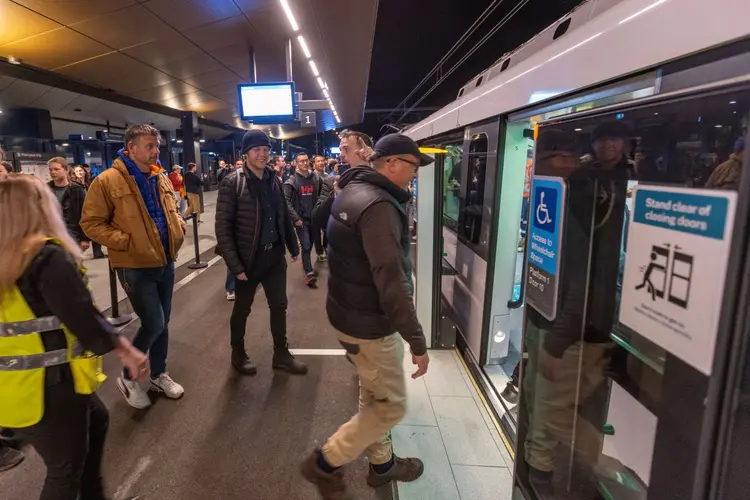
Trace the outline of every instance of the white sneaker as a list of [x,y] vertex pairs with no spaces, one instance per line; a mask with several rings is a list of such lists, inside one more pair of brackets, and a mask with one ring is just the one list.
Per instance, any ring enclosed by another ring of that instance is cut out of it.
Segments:
[[230,301],[234,301],[235,299],[235,292],[227,292],[226,295],[226,300]]
[[129,405],[137,409],[144,409],[150,407],[152,403],[146,392],[145,392],[137,381],[130,381],[125,379],[121,376],[119,376],[116,381],[116,385],[125,398]]
[[156,378],[151,378],[151,389],[164,394],[167,398],[174,399],[180,399],[184,394],[184,388],[178,384],[165,372],[160,375]]

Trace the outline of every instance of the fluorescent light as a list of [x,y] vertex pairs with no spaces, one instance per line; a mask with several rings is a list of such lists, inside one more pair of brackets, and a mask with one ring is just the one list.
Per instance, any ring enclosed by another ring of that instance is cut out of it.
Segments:
[[107,129],[103,129],[103,132],[106,133],[109,131]]
[[89,136],[88,138],[89,140],[93,139],[93,137]]
[[200,139],[199,141],[200,143],[204,143],[207,141],[204,139]]
[[320,76],[319,73],[318,69],[314,61],[310,59],[309,63],[313,72],[314,76],[316,77]]
[[181,139],[177,139],[177,141],[175,142],[179,143],[183,143],[183,140]]
[[715,124],[715,128],[722,128],[723,126],[724,125],[717,124],[716,126]]
[[289,21],[292,28],[295,32],[299,30],[299,28],[287,0],[280,0],[283,9]]
[[575,128],[575,131],[578,132],[582,131],[582,129],[580,128]]
[[731,105],[733,105],[737,103],[737,101],[733,100],[728,103]]
[[63,143],[62,145],[63,147],[67,147],[70,145],[67,143]]
[[307,59],[311,58],[311,54],[309,49],[302,35],[298,35],[298,41],[303,51]]
[[337,116],[339,115],[335,115],[335,120],[336,118],[337,123],[341,123],[341,121],[339,117]]
[[330,107],[333,112],[336,113],[335,106],[334,108],[333,104],[331,104]]
[[327,89],[323,89],[323,93],[326,98],[326,99],[330,99],[330,95],[328,90]]
[[658,0],[644,8],[628,17],[620,21],[618,24],[621,25],[646,12],[652,9],[665,2],[667,0]]
[[324,82],[321,77],[317,77],[317,80],[321,89],[325,89],[326,87],[325,83]]
[[654,115],[655,116],[659,115],[659,113],[657,112],[655,112]]

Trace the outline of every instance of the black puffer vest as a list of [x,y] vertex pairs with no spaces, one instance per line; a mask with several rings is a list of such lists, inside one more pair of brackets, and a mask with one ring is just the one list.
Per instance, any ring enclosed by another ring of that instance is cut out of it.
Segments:
[[332,326],[345,334],[359,338],[372,339],[384,337],[396,331],[380,306],[380,298],[371,274],[370,265],[363,247],[358,225],[362,214],[370,207],[378,203],[390,203],[397,209],[401,219],[401,243],[406,266],[407,278],[413,293],[410,253],[410,239],[408,221],[403,204],[410,198],[408,194],[368,167],[358,167],[348,171],[339,182],[342,190],[333,203],[327,227],[328,243],[329,277],[327,303],[327,312]]

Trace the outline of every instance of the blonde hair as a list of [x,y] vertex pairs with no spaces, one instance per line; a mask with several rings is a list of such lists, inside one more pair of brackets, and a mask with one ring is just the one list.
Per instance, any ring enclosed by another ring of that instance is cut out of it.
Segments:
[[13,215],[6,218],[0,226],[0,260],[3,264],[0,268],[0,304],[13,288],[18,280],[49,238],[57,239],[78,263],[82,261],[81,251],[78,244],[70,235],[63,220],[61,207],[52,191],[37,176],[21,174],[10,174],[0,181],[0,213]]

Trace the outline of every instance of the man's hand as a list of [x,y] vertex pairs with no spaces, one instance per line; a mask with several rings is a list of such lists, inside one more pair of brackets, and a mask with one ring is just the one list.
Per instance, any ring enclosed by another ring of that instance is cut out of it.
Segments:
[[416,379],[426,374],[428,367],[429,361],[429,357],[426,351],[424,355],[418,356],[412,355],[412,363],[418,367],[416,372],[411,375],[412,379]]
[[236,276],[237,279],[243,281],[247,281],[248,278],[247,277],[245,272],[243,272],[237,275]]
[[298,256],[296,255],[291,255],[291,259],[293,263],[298,261]]
[[85,251],[90,247],[90,243],[86,241],[81,241],[80,244],[81,250],[84,251]]
[[297,227],[302,227],[303,225],[303,223],[300,219],[293,224]]

